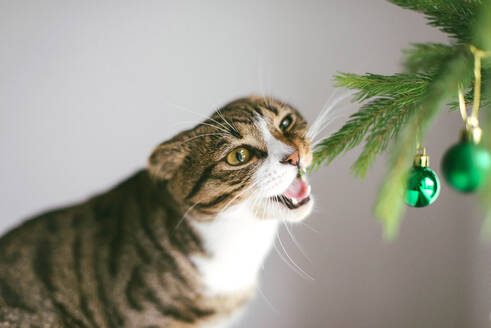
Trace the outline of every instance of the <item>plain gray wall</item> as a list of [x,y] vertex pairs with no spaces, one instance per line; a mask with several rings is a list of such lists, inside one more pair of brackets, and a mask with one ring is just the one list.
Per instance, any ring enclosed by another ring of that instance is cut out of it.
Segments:
[[[313,119],[333,92],[332,76],[336,71],[390,73],[400,70],[400,50],[412,42],[445,41],[445,37],[435,29],[425,26],[423,17],[379,0],[289,1],[144,1],[0,0],[0,186],[1,232],[39,211],[83,200],[97,192],[103,191],[144,165],[149,153],[155,145],[196,122],[220,105],[239,96],[255,93],[268,93],[295,104],[309,120]],[[309,259],[300,253],[285,229],[280,236],[289,255],[297,264],[314,277],[313,281],[302,278],[275,253],[269,257],[262,273],[261,292],[237,327],[399,327],[489,327],[488,316],[491,309],[491,283],[490,244],[479,240],[480,218],[474,197],[463,197],[444,186],[438,201],[429,208],[408,210],[397,242],[387,243],[381,239],[381,227],[372,215],[372,205],[385,173],[385,160],[380,158],[363,182],[350,175],[349,167],[356,157],[358,149],[340,158],[311,177],[317,201],[315,213],[305,223],[291,227]],[[434,126],[426,142],[437,172],[442,154],[457,138],[461,123],[457,113],[443,114]]]

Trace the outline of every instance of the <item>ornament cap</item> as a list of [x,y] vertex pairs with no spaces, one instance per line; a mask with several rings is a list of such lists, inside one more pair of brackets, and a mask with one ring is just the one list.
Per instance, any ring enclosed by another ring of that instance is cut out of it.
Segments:
[[417,149],[417,153],[414,158],[413,165],[413,166],[418,167],[428,167],[430,163],[430,161],[429,157],[426,153],[426,148],[424,147],[420,147]]
[[470,124],[466,124],[466,127],[462,130],[461,137],[461,141],[466,142],[474,143],[475,144],[479,144],[481,140],[482,136],[482,130],[478,125]]

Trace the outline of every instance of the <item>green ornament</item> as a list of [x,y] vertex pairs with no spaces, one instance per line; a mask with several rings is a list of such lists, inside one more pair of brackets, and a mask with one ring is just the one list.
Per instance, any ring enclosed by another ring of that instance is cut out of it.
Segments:
[[409,174],[406,196],[406,204],[413,207],[424,207],[433,203],[438,197],[440,189],[440,183],[438,177],[434,171],[427,167],[419,166],[413,166]]
[[462,141],[449,149],[445,154],[442,161],[442,171],[447,182],[455,189],[462,192],[472,192],[483,186],[491,167],[491,155],[487,149],[470,141]]

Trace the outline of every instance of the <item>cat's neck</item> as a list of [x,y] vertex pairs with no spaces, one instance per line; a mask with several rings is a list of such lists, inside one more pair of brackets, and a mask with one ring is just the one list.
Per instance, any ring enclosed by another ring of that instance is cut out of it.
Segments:
[[213,221],[205,222],[193,221],[192,225],[202,240],[204,249],[210,256],[194,256],[192,259],[201,274],[208,292],[215,295],[226,294],[242,291],[254,287],[258,273],[266,256],[272,247],[278,226],[278,220],[260,220],[245,206],[237,206],[226,211],[217,216]]

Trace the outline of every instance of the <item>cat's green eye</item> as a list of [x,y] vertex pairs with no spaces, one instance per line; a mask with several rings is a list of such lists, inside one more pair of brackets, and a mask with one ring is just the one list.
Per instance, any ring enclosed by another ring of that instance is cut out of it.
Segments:
[[228,164],[235,166],[247,163],[251,158],[251,155],[249,150],[243,147],[241,147],[234,150],[227,155],[226,160]]
[[293,122],[293,118],[289,115],[287,115],[281,122],[279,126],[280,130],[284,131],[288,130],[291,126]]

